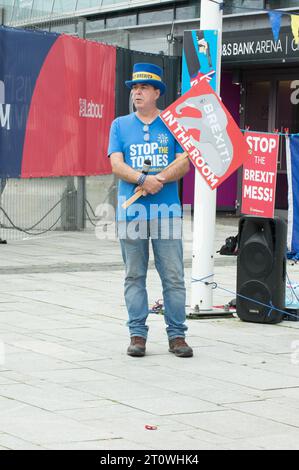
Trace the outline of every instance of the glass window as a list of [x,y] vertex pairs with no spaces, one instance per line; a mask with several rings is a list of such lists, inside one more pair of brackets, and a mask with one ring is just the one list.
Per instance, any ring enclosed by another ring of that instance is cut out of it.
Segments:
[[4,8],[4,24],[8,24],[11,20],[13,12],[13,2],[10,0],[3,0],[0,2],[0,6]]
[[87,33],[91,33],[103,30],[105,27],[105,23],[104,19],[98,19],[100,20],[91,21],[87,21],[86,24],[86,31]]
[[36,18],[45,16],[49,16],[51,14],[54,0],[35,0],[33,1],[32,18]]
[[69,34],[75,34],[76,32],[76,24],[74,23],[70,23],[70,24],[52,25],[51,24],[50,31],[53,32]]
[[176,7],[176,19],[178,20],[182,20],[195,18],[199,18],[200,16],[200,5],[199,3],[196,5],[191,5],[180,7]]
[[32,7],[33,0],[15,0],[14,3],[15,8],[24,8],[31,9]]
[[138,23],[141,24],[150,24],[154,23],[171,22],[173,21],[174,14],[174,10],[172,9],[166,9],[164,10],[160,10],[141,13],[138,16]]
[[268,131],[269,109],[269,105],[271,85],[271,81],[248,81],[246,85],[246,98],[245,125],[250,126],[250,129],[257,131]]
[[[263,0],[225,0],[224,14],[238,14],[242,15],[244,13],[250,13],[251,10],[258,9],[256,10],[265,8],[265,1]],[[245,9],[248,8],[248,10]]]
[[0,2],[0,6],[2,7],[13,6],[11,5],[15,2],[11,0],[1,0]]
[[33,0],[15,0],[14,5],[12,16],[12,21],[24,21],[30,19],[31,15],[32,6]]
[[59,13],[74,12],[76,8],[76,0],[55,0],[54,2],[53,13]]
[[283,128],[288,128],[291,133],[299,133],[299,80],[280,80],[278,83],[277,101],[276,120],[276,128],[283,132]]
[[266,0],[266,7],[270,9],[286,8],[291,7],[299,7],[299,5],[298,0]]
[[100,7],[102,3],[102,0],[78,0],[77,5],[77,10],[84,10],[89,9],[93,7]]
[[130,1],[128,0],[102,0],[102,6],[106,6],[116,4],[126,3],[130,3]]
[[131,26],[136,25],[137,21],[137,17],[136,14],[132,14],[134,15],[127,15],[116,17],[107,18],[106,21],[106,28],[114,28],[126,26]]
[[[275,126],[280,132],[284,133],[286,128],[288,128],[290,133],[299,133],[299,80],[279,80],[277,86],[277,94],[276,113]],[[286,164],[285,145],[281,145],[279,155],[279,168],[282,170],[286,170]]]

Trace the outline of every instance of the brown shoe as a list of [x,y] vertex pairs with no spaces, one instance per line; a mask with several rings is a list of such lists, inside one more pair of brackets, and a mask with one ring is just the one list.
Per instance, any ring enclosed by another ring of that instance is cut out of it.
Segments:
[[132,336],[131,338],[131,342],[127,350],[127,354],[134,357],[141,357],[145,355],[145,350],[146,340],[144,337],[138,336]]
[[169,352],[175,353],[174,354],[178,357],[192,357],[193,355],[193,351],[191,347],[186,343],[184,338],[182,337],[175,337],[177,338],[170,339],[169,342]]

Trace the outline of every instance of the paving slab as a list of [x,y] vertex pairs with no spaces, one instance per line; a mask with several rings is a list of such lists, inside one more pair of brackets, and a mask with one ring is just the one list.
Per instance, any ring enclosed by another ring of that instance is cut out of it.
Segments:
[[33,406],[27,405],[21,408],[16,408],[1,418],[1,428],[5,433],[10,434],[20,439],[28,441],[36,445],[54,442],[68,442],[86,440],[108,439],[118,436],[104,430],[101,426],[95,427],[88,426],[71,419],[59,415]]
[[289,435],[291,441],[298,433],[298,429],[289,424],[282,424],[273,420],[247,413],[230,409],[228,410],[223,410],[213,413],[196,413],[173,416],[172,419],[181,423],[186,423],[190,424],[196,428],[213,433],[220,436],[232,439],[249,438],[259,436],[271,436],[277,434],[284,434]]

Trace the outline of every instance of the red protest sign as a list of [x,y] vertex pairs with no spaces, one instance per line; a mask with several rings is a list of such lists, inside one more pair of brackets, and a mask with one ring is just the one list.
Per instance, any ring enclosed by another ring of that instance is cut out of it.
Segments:
[[246,132],[245,135],[246,140],[251,147],[253,152],[250,158],[244,163],[243,168],[242,203],[241,212],[244,214],[270,218],[274,218],[275,196],[278,152],[279,146],[279,134],[263,134],[250,132]]
[[212,189],[216,188],[240,166],[251,154],[251,150],[239,128],[215,92],[206,80],[202,80],[162,112],[160,117],[186,152],[194,165]]

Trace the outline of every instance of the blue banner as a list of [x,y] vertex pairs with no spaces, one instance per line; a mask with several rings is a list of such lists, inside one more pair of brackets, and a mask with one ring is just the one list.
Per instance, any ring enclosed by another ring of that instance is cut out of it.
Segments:
[[20,177],[24,178],[62,176],[107,174],[111,173],[111,164],[106,157],[109,135],[109,128],[114,117],[116,53],[116,47],[81,39],[67,35],[0,27],[0,179]]
[[46,57],[59,35],[41,32],[9,28],[0,26],[0,31],[0,177],[19,177],[21,173],[23,150],[29,110],[35,85]]
[[287,165],[288,187],[288,250],[293,253],[293,256],[299,255],[299,135],[286,136],[286,149]]

